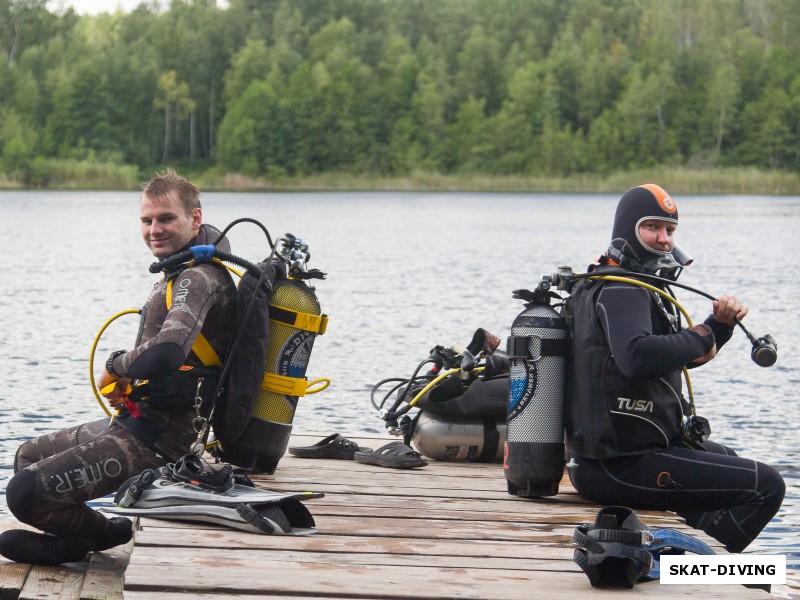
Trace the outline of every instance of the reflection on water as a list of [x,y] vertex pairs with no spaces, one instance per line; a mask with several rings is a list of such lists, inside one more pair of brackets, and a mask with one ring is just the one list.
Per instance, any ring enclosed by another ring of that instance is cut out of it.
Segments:
[[[261,220],[275,237],[289,231],[311,242],[311,266],[327,271],[328,278],[315,284],[324,311],[331,316],[328,331],[315,345],[308,376],[330,376],[333,385],[323,393],[303,398],[294,421],[298,429],[353,434],[383,433],[382,424],[370,407],[369,392],[375,382],[389,376],[408,376],[434,345],[466,344],[478,326],[504,337],[521,306],[510,291],[532,285],[542,273],[566,263],[581,271],[607,246],[617,196],[572,195],[376,193],[247,194],[204,194],[205,220],[220,227],[243,215]],[[4,263],[4,286],[0,294],[0,377],[0,489],[11,473],[14,451],[21,441],[44,432],[96,418],[101,413],[88,385],[88,354],[97,330],[112,313],[141,305],[156,277],[146,272],[152,258],[138,235],[137,193],[0,192],[0,206],[10,255]],[[793,572],[800,572],[800,549],[798,545],[800,479],[794,429],[800,426],[800,409],[793,393],[799,381],[797,300],[800,290],[791,264],[800,214],[800,198],[699,197],[679,198],[681,221],[678,237],[681,246],[697,259],[680,281],[716,294],[735,293],[752,308],[746,322],[754,334],[772,333],[779,346],[778,365],[766,371],[750,361],[748,340],[737,332],[717,360],[692,373],[697,405],[713,425],[715,440],[730,444],[739,453],[774,464],[787,480],[787,497],[781,512],[751,548],[761,552],[786,552]],[[267,254],[263,233],[253,225],[239,225],[230,234],[234,253],[253,260]],[[112,348],[129,347],[137,329],[135,316],[116,320],[99,343],[98,356],[104,359]],[[702,320],[711,308],[707,300],[682,292],[678,296],[695,320]],[[0,518],[8,518],[2,503]]]

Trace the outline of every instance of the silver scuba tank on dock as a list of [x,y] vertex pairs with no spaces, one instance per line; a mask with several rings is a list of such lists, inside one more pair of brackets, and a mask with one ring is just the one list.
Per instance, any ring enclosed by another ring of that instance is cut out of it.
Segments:
[[530,498],[556,495],[564,469],[564,410],[568,345],[568,330],[565,318],[550,306],[550,298],[559,296],[549,293],[549,282],[544,278],[536,291],[518,290],[513,296],[527,301],[525,310],[517,316],[512,325],[507,350],[510,366],[509,396],[507,411],[507,439],[505,448],[504,469],[510,494]]
[[418,451],[427,458],[446,461],[498,462],[502,460],[507,427],[504,419],[497,420],[489,417],[483,423],[472,418],[447,416],[433,413],[423,412],[416,423],[412,440]]
[[496,462],[502,461],[506,436],[505,414],[502,408],[508,394],[508,377],[498,377],[493,379],[476,379],[458,396],[442,402],[431,402],[429,398],[424,398],[420,405],[424,407],[414,423],[412,441],[419,452],[428,458],[449,461]]
[[[449,347],[435,346],[410,377],[391,377],[378,382],[372,389],[371,400],[391,435],[403,436],[405,445],[413,444],[421,454],[430,459],[449,461],[496,462],[502,461],[506,432],[506,408],[508,396],[508,362],[504,352],[496,351],[501,339],[482,328],[475,331],[472,340],[466,348],[456,345]],[[376,401],[376,393],[385,384],[394,384],[380,401]],[[433,365],[425,374],[420,373],[427,364]],[[394,401],[387,409],[386,404],[394,394]]]

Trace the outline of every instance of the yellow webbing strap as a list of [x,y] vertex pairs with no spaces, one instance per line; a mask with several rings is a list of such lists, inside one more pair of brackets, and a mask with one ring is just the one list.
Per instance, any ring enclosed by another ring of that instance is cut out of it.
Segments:
[[[221,367],[222,363],[219,357],[213,348],[203,334],[199,333],[191,349],[200,360],[204,366],[209,367],[213,366],[217,367]],[[167,310],[170,310],[172,303],[172,286],[173,280],[169,279],[167,284],[166,299]]]
[[[270,373],[265,373],[262,382],[262,390],[268,391],[289,396],[301,397],[307,394],[311,394],[319,392],[328,387],[330,380],[326,378],[319,378],[309,382],[304,378],[296,378]],[[320,387],[312,388],[315,384],[320,384]]]
[[288,308],[273,304],[270,304],[270,320],[285,324],[294,328],[307,331],[321,335],[325,333],[328,322],[328,316],[324,314],[318,315],[296,311]]

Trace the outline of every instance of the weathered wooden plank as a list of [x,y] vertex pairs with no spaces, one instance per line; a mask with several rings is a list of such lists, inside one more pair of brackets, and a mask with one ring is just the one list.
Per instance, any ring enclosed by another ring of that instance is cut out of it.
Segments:
[[[438,599],[445,598],[472,598],[488,600],[540,600],[559,599],[591,593],[593,599],[619,600],[620,589],[593,589],[579,570],[525,572],[502,569],[472,569],[420,566],[399,568],[381,565],[353,565],[337,563],[297,563],[283,560],[279,554],[253,565],[248,570],[238,566],[229,568],[221,554],[213,567],[198,564],[145,565],[131,564],[126,575],[126,599],[130,592],[156,592],[177,591],[212,592],[239,597],[249,594],[272,594],[316,596],[341,594],[355,598],[387,599],[402,598]],[[716,599],[745,598],[763,598],[763,592],[728,586],[674,586],[669,596]],[[646,583],[625,591],[626,597],[655,597],[668,590],[656,583]]]
[[[364,552],[354,546],[347,552],[297,551],[282,548],[279,560],[291,563],[314,563],[348,565],[379,565],[401,567],[435,566],[440,568],[501,569],[528,571],[573,571],[577,569],[571,560],[573,552],[561,549],[536,558],[508,557],[497,558],[479,555],[481,551],[462,547],[462,554],[441,555]],[[266,564],[277,559],[273,549],[251,548],[247,549],[227,549],[222,553],[200,553],[192,561],[192,565],[198,567],[237,569],[245,570],[255,565]],[[146,552],[149,565],[184,567],[185,561],[177,556],[173,548],[153,547]]]
[[19,600],[36,600],[56,598],[67,600],[79,600],[81,588],[89,562],[87,559],[80,562],[56,567],[49,567],[33,566],[31,569],[19,596]]
[[30,570],[30,565],[10,562],[0,559],[0,600],[16,600],[18,597]]
[[[433,482],[426,480],[412,481],[405,485],[400,484],[389,486],[370,486],[365,483],[350,482],[346,479],[326,483],[308,482],[295,482],[277,481],[258,482],[258,486],[276,491],[299,492],[309,491],[330,494],[368,494],[394,496],[408,499],[409,506],[413,506],[413,502],[426,498],[435,498],[444,497],[470,499],[493,499],[497,500],[510,499],[505,490],[471,489],[444,487],[441,482]],[[554,504],[573,502],[572,498],[565,495],[548,500]]]
[[[537,505],[526,503],[484,500],[478,503],[442,498],[433,499],[417,506],[409,507],[408,502],[396,497],[380,497],[370,501],[360,502],[352,496],[341,496],[331,494],[322,499],[309,501],[305,504],[314,515],[338,515],[361,514],[367,511],[376,516],[386,516],[397,515],[410,520],[432,518],[464,520],[477,520],[516,522],[535,521],[541,523],[570,523],[594,521],[598,509],[596,505],[580,506],[557,504]],[[675,525],[676,515],[665,513],[650,513],[646,511],[636,511],[644,522],[652,527],[671,526]]]
[[206,549],[211,553],[221,549],[226,553],[232,550],[264,550],[272,552],[310,552],[380,554],[402,555],[415,557],[436,556],[464,556],[467,551],[470,556],[518,559],[571,559],[572,550],[562,546],[537,544],[522,542],[475,540],[469,542],[467,547],[463,541],[407,538],[368,537],[356,535],[274,536],[240,533],[229,530],[186,529],[177,531],[173,529],[159,528],[144,530],[136,536],[136,557],[150,556],[162,548],[167,548],[170,552],[187,554],[198,548]]
[[124,573],[129,563],[131,553],[135,542],[132,540],[126,544],[103,552],[96,552],[92,554],[89,567],[80,592],[80,600],[121,600],[123,596]]
[[[194,591],[185,592],[175,591],[125,591],[125,600],[220,600],[222,596],[216,593],[205,593]],[[278,595],[270,593],[269,595],[261,594],[254,595],[248,594],[236,594],[236,600],[265,600],[266,597],[270,600],[296,600],[301,597],[307,599],[308,595],[288,595],[282,594]],[[314,595],[314,600],[359,600],[352,596],[339,594],[335,596]]]
[[[486,539],[502,541],[549,542],[565,542],[572,534],[574,526],[516,522],[509,524],[480,521],[458,521],[434,519],[412,521],[404,518],[382,518],[365,515],[337,516],[320,515],[316,520],[318,534],[343,535],[354,534],[364,536],[399,538],[421,538],[463,540],[477,540]],[[186,522],[185,527],[208,527],[201,524],[195,524]],[[177,527],[179,522],[170,522],[170,527]],[[143,523],[143,531],[148,526]]]

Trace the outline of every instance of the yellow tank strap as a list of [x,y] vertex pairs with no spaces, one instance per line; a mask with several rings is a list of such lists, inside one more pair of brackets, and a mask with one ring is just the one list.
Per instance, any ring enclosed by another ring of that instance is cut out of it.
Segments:
[[265,373],[261,385],[262,390],[273,392],[284,395],[291,396],[300,397],[305,395],[308,384],[306,378],[294,378],[271,373]]
[[[202,333],[199,333],[191,349],[200,360],[204,366],[209,367],[213,366],[218,367],[222,367],[222,362],[214,349]],[[166,304],[168,311],[172,306],[172,284],[173,280],[169,279],[167,283],[166,298]]]
[[308,331],[321,335],[325,333],[328,322],[328,316],[324,314],[318,315],[300,312],[284,307],[273,304],[270,304],[270,320],[284,324],[297,329]]
[[262,390],[289,396],[301,397],[307,394],[312,394],[320,392],[327,388],[331,381],[326,378],[319,378],[310,382],[305,378],[296,378],[270,373],[265,373],[262,382]]

